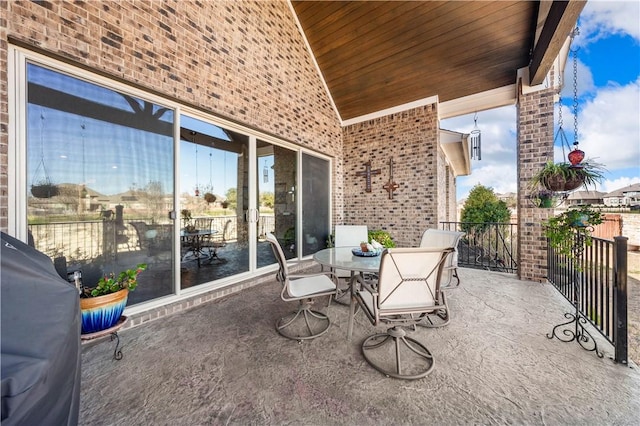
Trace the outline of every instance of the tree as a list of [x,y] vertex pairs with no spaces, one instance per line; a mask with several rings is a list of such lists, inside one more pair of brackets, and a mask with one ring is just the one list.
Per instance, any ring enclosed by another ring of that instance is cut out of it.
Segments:
[[492,188],[489,188],[479,184],[472,188],[467,199],[464,204],[461,214],[461,222],[474,223],[474,225],[462,225],[463,230],[467,232],[473,230],[477,232],[481,232],[489,227],[488,223],[496,222],[499,223],[505,223],[509,221],[511,214],[505,202],[498,199]]
[[237,199],[237,189],[235,188],[230,188],[226,191],[225,196],[226,197],[224,201],[225,203],[226,201],[227,205],[227,206],[231,206],[232,209],[236,207]]
[[274,206],[274,193],[269,191],[265,191],[267,192],[262,192],[260,195],[260,204],[268,208],[273,208]]

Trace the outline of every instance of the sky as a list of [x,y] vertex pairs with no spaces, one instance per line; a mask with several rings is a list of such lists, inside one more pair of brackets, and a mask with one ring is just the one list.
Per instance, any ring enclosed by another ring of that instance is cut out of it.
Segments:
[[[578,137],[580,149],[586,153],[586,157],[606,166],[605,179],[594,189],[607,193],[640,181],[640,2],[636,0],[630,1],[617,1],[589,0],[583,10],[578,21],[579,34],[575,36],[571,49],[577,51]],[[457,200],[465,199],[472,187],[478,184],[493,188],[496,193],[517,192],[516,175],[517,160],[516,109],[513,105],[440,121],[440,126],[444,129],[468,133],[474,128],[474,117],[482,135],[482,160],[472,160],[472,175],[457,178]],[[561,93],[562,104],[563,128],[570,145],[574,142],[573,83],[573,57],[570,52],[565,69],[564,87]],[[553,158],[557,162],[566,161],[567,148],[563,150],[558,136]],[[557,137],[558,111],[557,104],[554,111],[555,130],[553,135]]]

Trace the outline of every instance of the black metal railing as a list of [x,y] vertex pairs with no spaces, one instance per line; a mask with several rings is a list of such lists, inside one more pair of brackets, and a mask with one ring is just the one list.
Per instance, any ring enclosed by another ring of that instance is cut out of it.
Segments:
[[569,243],[579,245],[576,251],[581,253],[577,260],[571,259],[555,251],[551,246],[548,250],[548,279],[568,301],[576,307],[577,315],[590,323],[606,339],[615,347],[615,361],[624,364],[628,362],[627,276],[627,237],[618,236],[612,241],[593,237],[590,245],[578,240]]
[[[28,228],[35,248],[54,259],[63,255],[68,260],[84,260],[93,259],[100,256],[111,255],[115,256],[119,253],[141,250],[142,246],[139,235],[131,224],[129,220],[124,220],[120,226],[114,220],[95,220],[87,221],[29,224]],[[227,241],[234,241],[238,238],[237,219],[235,215],[207,217],[212,220],[212,228],[220,231],[219,238],[223,237],[222,232],[226,231],[224,237]],[[275,222],[273,215],[260,215],[258,223],[260,236],[270,232],[274,232]],[[149,219],[136,219],[150,227],[159,226]],[[226,227],[228,221],[232,222]]]
[[447,222],[440,222],[442,230],[453,230],[465,232],[465,236],[460,241],[458,247],[458,266],[466,267],[511,273],[517,273],[517,224],[511,223],[501,223]]

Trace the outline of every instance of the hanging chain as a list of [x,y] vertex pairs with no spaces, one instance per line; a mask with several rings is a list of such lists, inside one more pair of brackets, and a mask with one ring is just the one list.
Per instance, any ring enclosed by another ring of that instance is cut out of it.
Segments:
[[[576,149],[579,143],[578,140],[578,103],[577,80],[577,69],[578,65],[577,58],[578,48],[572,50],[573,60],[573,102],[574,124],[574,142],[573,144]],[[579,29],[580,28],[576,27],[571,34],[572,42],[575,36],[579,34]]]
[[561,72],[558,72],[558,88],[557,92],[558,96],[558,106],[559,104],[558,113],[558,129],[562,129],[563,125],[562,104],[562,98],[561,91],[563,84],[563,76]]

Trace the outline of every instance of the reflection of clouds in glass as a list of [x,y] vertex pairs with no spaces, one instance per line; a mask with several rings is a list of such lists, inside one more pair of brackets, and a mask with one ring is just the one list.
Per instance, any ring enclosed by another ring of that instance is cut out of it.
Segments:
[[[54,183],[90,184],[91,189],[106,195],[121,193],[127,191],[135,181],[142,184],[152,181],[162,181],[165,188],[172,188],[173,170],[173,138],[86,117],[29,104],[28,113],[27,145],[28,149],[28,185],[39,178],[33,174],[43,154],[48,175]],[[40,118],[41,114],[45,117],[44,124]]]

